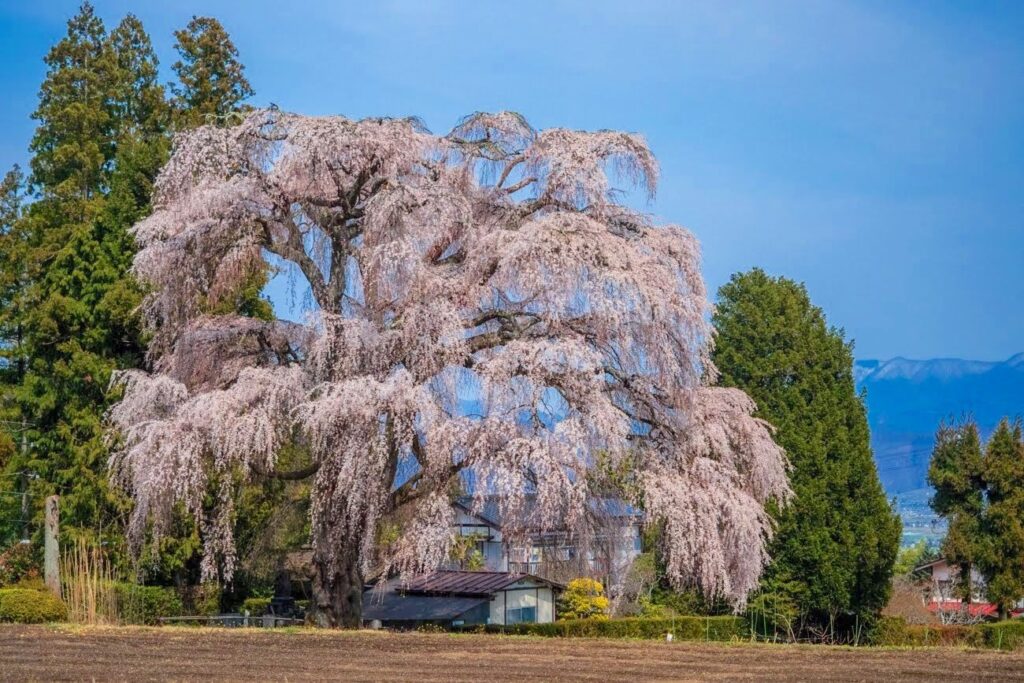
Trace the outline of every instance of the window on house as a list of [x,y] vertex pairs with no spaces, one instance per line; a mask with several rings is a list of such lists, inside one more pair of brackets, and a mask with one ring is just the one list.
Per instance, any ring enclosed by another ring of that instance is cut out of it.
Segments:
[[538,615],[539,590],[530,588],[505,591],[505,614],[506,624],[528,623],[536,623]]
[[508,624],[529,623],[536,623],[537,619],[535,606],[510,609],[507,611],[506,619]]

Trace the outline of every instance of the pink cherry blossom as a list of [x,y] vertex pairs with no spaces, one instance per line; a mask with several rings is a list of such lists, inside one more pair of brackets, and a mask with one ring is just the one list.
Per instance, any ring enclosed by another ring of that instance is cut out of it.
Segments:
[[[645,511],[646,523],[661,526],[669,580],[743,603],[763,568],[772,527],[764,503],[789,497],[785,456],[743,392],[710,386],[712,332],[697,240],[681,226],[660,226],[619,202],[619,180],[655,193],[658,166],[641,136],[615,132],[535,131],[516,113],[473,114],[446,136],[432,135],[414,120],[310,117],[260,109],[232,128],[205,127],[179,134],[156,187],[155,211],[136,226],[135,274],[150,289],[143,310],[153,334],[150,371],[122,374],[123,400],[109,412],[119,445],[110,462],[115,478],[135,497],[132,538],[163,531],[177,502],[183,504],[204,528],[205,571],[231,576],[234,565],[232,487],[259,477],[313,477],[311,517],[319,606],[346,624],[345,606],[364,578],[393,571],[409,574],[430,570],[445,559],[452,542],[451,496],[469,487],[477,505],[498,494],[510,536],[536,529],[562,529],[584,547],[595,538],[594,500],[606,494],[594,464],[629,465],[634,483],[615,493]],[[209,313],[266,264],[285,269],[309,303],[307,322],[269,321]],[[303,472],[281,472],[276,457],[288,445],[309,457]],[[201,502],[212,486],[218,502],[212,514]]]

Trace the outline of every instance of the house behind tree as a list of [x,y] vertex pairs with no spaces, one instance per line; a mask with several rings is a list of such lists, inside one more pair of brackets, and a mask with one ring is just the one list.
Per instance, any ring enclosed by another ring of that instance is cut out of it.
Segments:
[[620,583],[641,550],[642,517],[640,512],[622,501],[607,499],[594,501],[595,512],[604,523],[589,551],[584,553],[566,532],[558,529],[533,531],[523,540],[513,540],[503,537],[501,508],[496,498],[488,498],[478,510],[474,510],[471,499],[463,498],[455,503],[457,534],[471,542],[480,567],[489,571],[529,574],[562,583],[581,577],[598,578],[611,592]]

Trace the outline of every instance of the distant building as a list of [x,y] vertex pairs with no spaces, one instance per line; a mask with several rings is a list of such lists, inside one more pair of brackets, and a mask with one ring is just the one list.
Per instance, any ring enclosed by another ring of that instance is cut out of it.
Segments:
[[[933,561],[915,568],[914,573],[930,580],[930,588],[928,592],[928,601],[932,603],[945,603],[960,601],[958,586],[961,580],[961,571],[959,566],[950,563],[944,558],[939,558]],[[972,568],[971,573],[971,602],[984,602],[986,598],[986,586],[983,578],[977,570]]]
[[[535,530],[513,541],[503,536],[500,500],[496,498],[485,500],[482,508],[474,512],[471,498],[455,501],[455,533],[470,544],[475,557],[473,562],[454,559],[435,572],[404,584],[397,578],[389,578],[368,589],[364,596],[363,621],[393,628],[412,628],[425,624],[452,627],[493,624],[547,623],[555,620],[555,601],[564,584],[576,577],[592,577],[604,583],[609,594],[614,594],[641,550],[642,514],[630,505],[610,498],[592,502],[594,515],[601,525],[587,552],[580,549],[568,533],[557,529]],[[305,586],[311,582],[311,548],[289,554],[286,567],[294,583]]]
[[[928,611],[938,616],[943,623],[972,622],[999,619],[998,607],[987,600],[985,581],[979,572],[972,568],[971,573],[971,603],[965,606],[961,599],[958,586],[961,581],[961,571],[959,566],[948,562],[944,557],[915,568],[914,573],[929,580],[925,588],[925,605]],[[1018,617],[1024,614],[1024,600],[1020,600],[1011,612],[1011,616]]]
[[404,584],[398,579],[392,579],[368,589],[364,596],[363,622],[394,628],[414,628],[428,623],[447,628],[492,624],[507,625],[522,623],[549,623],[555,620],[555,598],[563,586],[529,574],[485,571],[438,571]]

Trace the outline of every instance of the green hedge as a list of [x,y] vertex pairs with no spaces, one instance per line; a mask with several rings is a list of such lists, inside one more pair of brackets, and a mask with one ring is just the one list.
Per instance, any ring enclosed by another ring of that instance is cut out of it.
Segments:
[[880,617],[869,635],[869,642],[874,645],[908,647],[931,646],[964,646],[979,647],[983,645],[982,636],[977,627],[964,625],[909,625],[903,617],[884,616]]
[[1024,647],[1024,618],[1018,618],[1013,620],[979,625],[977,628],[980,633],[985,646],[1000,649],[1011,650]]
[[127,583],[116,583],[115,589],[118,605],[119,616],[123,622],[135,624],[157,624],[160,617],[181,616],[184,612],[182,600],[175,589],[170,587],[146,586]]
[[[697,615],[673,618],[643,618],[564,620],[545,624],[492,625],[485,627],[486,632],[553,637],[586,637],[662,639],[671,631],[675,640],[705,641],[723,641],[746,640],[751,637],[747,619],[729,616],[701,617]],[[868,639],[871,645],[910,647],[938,646],[983,647],[1012,650],[1024,647],[1024,619],[971,626],[959,625],[910,625],[901,617],[882,617],[875,624]]]
[[61,621],[67,619],[67,611],[63,602],[58,598],[48,591],[42,591],[25,588],[0,589],[0,621],[20,623],[39,623]]
[[688,616],[672,618],[641,618],[565,620],[542,624],[520,624],[508,626],[492,625],[485,629],[490,632],[555,637],[596,637],[650,639],[664,639],[670,631],[676,640],[728,641],[749,638],[749,632],[746,620],[730,616],[715,616],[709,617]]
[[914,647],[919,646],[957,646],[984,647],[1010,650],[1024,647],[1024,619],[974,625],[910,625],[901,617],[881,617],[871,634],[870,642],[874,645]]

